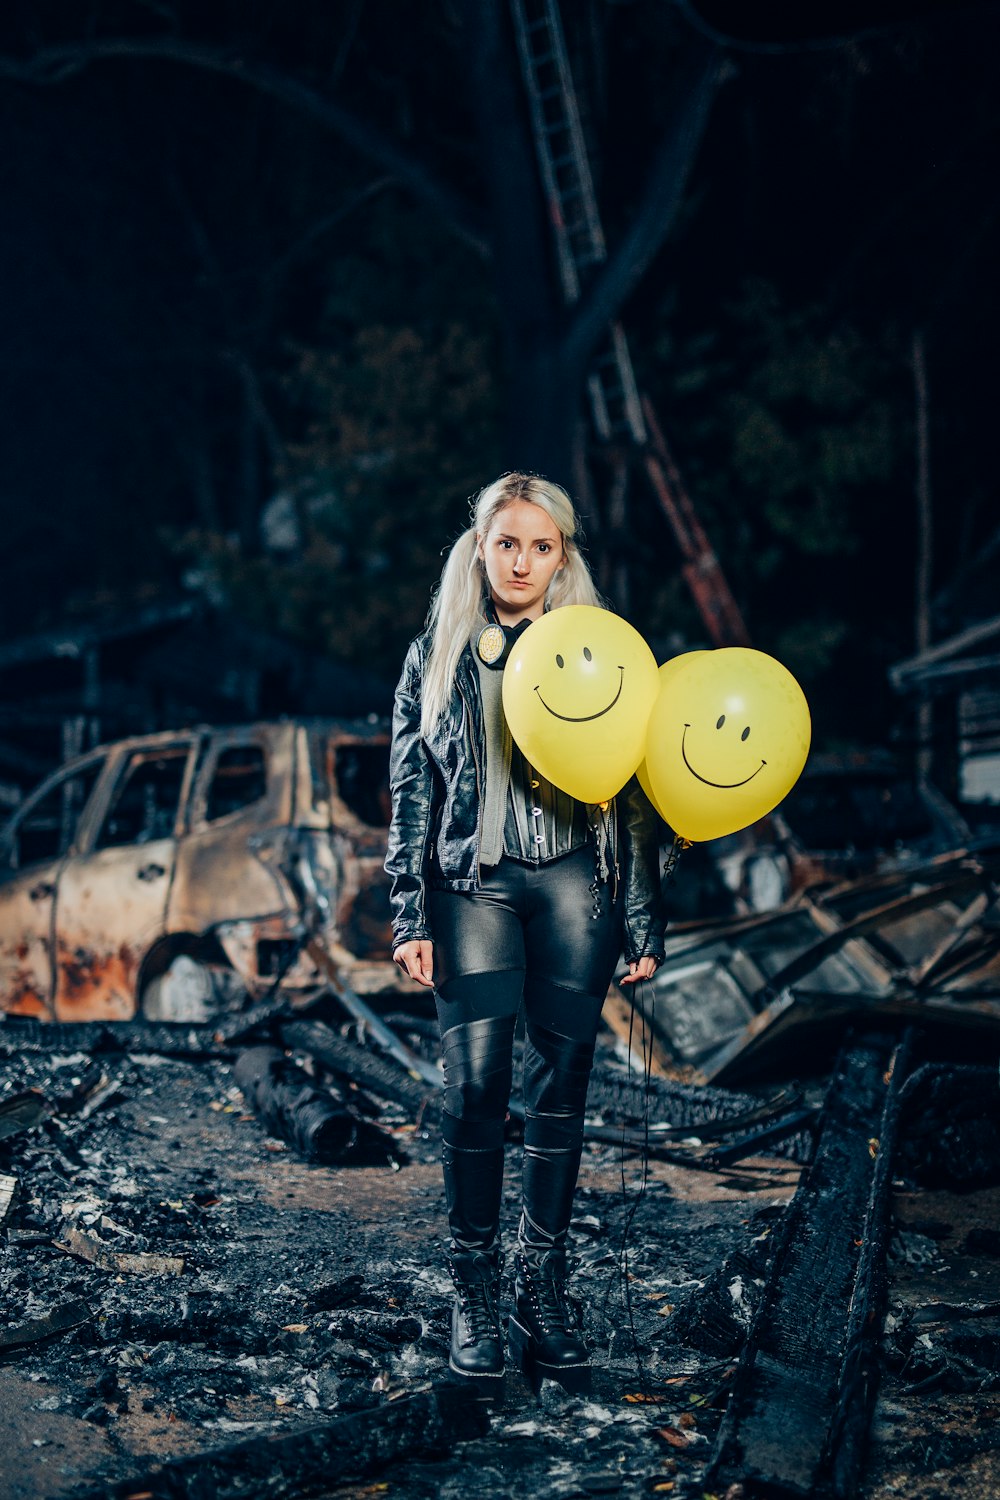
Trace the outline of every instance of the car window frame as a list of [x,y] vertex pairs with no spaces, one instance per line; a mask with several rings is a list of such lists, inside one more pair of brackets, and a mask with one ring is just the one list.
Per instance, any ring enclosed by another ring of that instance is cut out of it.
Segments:
[[338,777],[328,775],[327,755],[333,740],[334,760],[340,747],[382,745],[391,752],[391,720],[386,716],[371,715],[366,718],[311,717],[298,721],[300,763],[296,781],[295,817],[309,821],[318,815],[354,838],[386,835],[389,824],[373,825],[362,820],[342,795]]
[[[92,810],[103,792],[113,757],[113,747],[100,746],[62,765],[43,780],[12,813],[0,834],[0,881],[7,882],[39,866],[59,864],[78,853],[92,818]],[[102,764],[79,815],[67,848],[51,856],[16,866],[10,863],[11,845],[17,834],[17,828],[47,796],[60,785],[85,771],[96,761]]]
[[352,730],[341,733],[334,731],[326,736],[326,752],[332,754],[333,762],[329,779],[331,813],[336,813],[336,822],[351,829],[357,835],[363,834],[368,837],[381,835],[385,836],[390,825],[391,817],[385,823],[368,824],[345,799],[337,772],[337,762],[339,751],[344,748],[385,746],[388,752],[391,748],[391,736],[380,728],[368,733],[362,733]]
[[100,806],[95,805],[93,796],[88,806],[89,815],[73,855],[84,858],[108,850],[139,847],[135,844],[111,844],[102,849],[97,849],[97,838],[127,773],[128,766],[136,755],[146,759],[154,759],[159,755],[180,746],[186,746],[186,762],[181,782],[173,830],[167,837],[177,840],[183,833],[194,770],[198,757],[200,736],[197,730],[172,734],[158,743],[144,743],[140,740],[125,741],[113,746],[109,758],[109,766],[101,784],[102,796]]
[[[185,830],[188,834],[223,828],[242,818],[270,799],[274,790],[274,777],[275,747],[267,729],[259,726],[249,726],[245,728],[234,728],[211,734],[198,756],[189,792]],[[250,746],[260,750],[264,760],[264,791],[261,797],[217,818],[208,820],[208,793],[221,756],[225,751]]]

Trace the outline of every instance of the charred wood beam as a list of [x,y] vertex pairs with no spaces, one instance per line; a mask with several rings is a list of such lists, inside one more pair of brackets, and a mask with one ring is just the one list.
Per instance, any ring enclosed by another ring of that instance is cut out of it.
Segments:
[[216,1027],[208,1023],[163,1024],[138,1020],[122,1022],[41,1022],[33,1018],[0,1014],[0,1055],[14,1055],[24,1052],[83,1052],[89,1055],[149,1053],[180,1058],[216,1058],[226,1060],[233,1058],[237,1049],[218,1040]]
[[333,994],[349,1015],[364,1025],[376,1044],[416,1079],[421,1079],[436,1088],[441,1087],[443,1080],[440,1067],[428,1062],[410,1049],[382,1019],[347,983],[336,961],[320,938],[314,934],[305,943],[305,950],[328,980]]
[[909,1029],[894,1049],[882,1081],[886,1090],[877,1138],[868,1143],[873,1164],[856,1275],[847,1324],[844,1357],[840,1372],[838,1401],[826,1447],[825,1459],[831,1476],[831,1491],[836,1497],[852,1497],[857,1487],[868,1429],[876,1399],[878,1377],[877,1346],[885,1315],[888,1284],[886,1260],[890,1227],[892,1173],[904,1086],[911,1066],[914,1033]]
[[[258,1033],[258,1039],[265,1040],[272,1034],[274,1023],[288,1018],[295,1013],[286,996],[280,993],[276,998],[269,998],[252,1007],[213,1025],[214,1037],[219,1044],[235,1044],[246,1046],[253,1033]],[[294,948],[292,955],[293,960],[298,957],[298,948]]]
[[798,1105],[802,1096],[796,1091],[781,1088],[765,1101],[754,1095],[729,1089],[681,1083],[671,1079],[624,1077],[617,1073],[596,1069],[591,1077],[587,1097],[588,1113],[598,1113],[604,1118],[631,1124],[641,1123],[648,1118],[651,1130],[707,1135],[719,1134],[722,1129],[742,1129],[771,1117],[775,1111],[784,1112]]
[[876,1388],[875,1346],[885,1299],[885,1259],[891,1166],[901,1088],[908,1067],[909,1038],[893,1050],[885,1038],[870,1036],[851,1041],[840,1054],[827,1096],[815,1158],[788,1210],[765,1290],[736,1374],[729,1405],[718,1435],[706,1481],[709,1488],[734,1484],[786,1497],[832,1496],[842,1500],[854,1493]]
[[438,1090],[431,1093],[399,1065],[340,1035],[322,1022],[298,1021],[282,1026],[281,1037],[286,1046],[309,1055],[338,1077],[347,1079],[381,1098],[403,1104],[417,1114],[424,1110],[428,1102],[436,1097]]
[[[621,1119],[624,1123],[598,1123],[589,1118],[584,1127],[584,1139],[611,1144],[696,1170],[718,1171],[720,1167],[750,1154],[753,1149],[767,1143],[783,1142],[778,1153],[799,1163],[808,1159],[812,1143],[804,1128],[816,1118],[815,1108],[798,1108],[802,1096],[794,1090],[781,1090],[769,1100],[740,1109],[740,1096],[720,1093],[713,1099],[710,1091],[673,1083],[663,1084],[666,1100],[647,1096],[638,1085],[603,1079],[594,1093],[600,1098],[600,1113]],[[741,1135],[733,1150],[709,1145],[760,1124],[761,1131]],[[738,1112],[722,1116],[710,1112],[720,1107]],[[668,1123],[659,1117],[664,1111],[682,1123]],[[597,1100],[590,1098],[587,1107],[594,1111]]]
[[693,1137],[703,1140],[714,1141],[747,1130],[750,1126],[769,1121],[783,1121],[801,1101],[801,1095],[792,1091],[782,1091],[771,1100],[727,1118],[709,1117],[678,1124],[666,1123],[658,1119],[650,1120],[641,1131],[631,1131],[633,1135],[649,1136],[650,1141],[683,1140]]
[[815,1108],[805,1107],[782,1115],[767,1125],[740,1135],[736,1140],[713,1149],[708,1159],[710,1164],[719,1168],[731,1165],[759,1152],[763,1149],[815,1125],[819,1113]]
[[173,1343],[184,1345],[196,1343],[208,1344],[216,1352],[262,1355],[269,1351],[273,1338],[271,1330],[253,1318],[246,1319],[245,1308],[235,1299],[216,1295],[183,1293],[175,1296],[158,1296],[154,1306],[138,1306],[133,1302],[119,1310],[106,1313],[95,1327],[93,1343],[104,1345],[126,1342],[150,1345]]
[[248,1500],[266,1494],[270,1500],[289,1500],[329,1494],[332,1486],[364,1478],[398,1461],[441,1457],[451,1453],[458,1443],[483,1436],[490,1426],[486,1404],[477,1391],[441,1385],[317,1426],[248,1440],[223,1449],[151,1465],[129,1481],[81,1493],[77,1500],[127,1500],[140,1494],[151,1500]]
[[334,1164],[369,1164],[399,1161],[399,1153],[391,1137],[370,1122],[361,1118],[330,1092],[318,1089],[309,1075],[276,1047],[252,1047],[238,1058],[233,1070],[234,1078],[251,1107],[272,1134],[289,1142],[304,1158]]
[[117,1251],[103,1242],[96,1236],[75,1228],[69,1228],[64,1241],[53,1241],[55,1247],[104,1270],[122,1274],[145,1275],[182,1275],[186,1263],[183,1258],[146,1252],[127,1252]]
[[[721,1164],[712,1148],[704,1145],[667,1144],[661,1137],[638,1130],[619,1127],[587,1124],[584,1130],[585,1140],[613,1145],[629,1152],[641,1153],[650,1159],[665,1161],[691,1170],[702,1171],[717,1175],[729,1165],[752,1153],[748,1150],[742,1151],[728,1163]],[[792,1142],[768,1153],[773,1156],[780,1156],[790,1163],[801,1164],[810,1155],[808,1145],[804,1144],[800,1126],[791,1132]]]
[[700,1169],[717,1172],[717,1167],[709,1162],[707,1151],[700,1147],[685,1147],[678,1144],[668,1145],[660,1138],[640,1130],[619,1126],[594,1124],[589,1122],[584,1126],[584,1138],[589,1141],[617,1146],[628,1151],[642,1153],[651,1159],[666,1161],[695,1170]]
[[0,1330],[0,1353],[51,1338],[78,1327],[89,1320],[93,1315],[87,1303],[81,1299],[75,1299],[51,1310],[43,1316],[27,1320],[16,1326]]

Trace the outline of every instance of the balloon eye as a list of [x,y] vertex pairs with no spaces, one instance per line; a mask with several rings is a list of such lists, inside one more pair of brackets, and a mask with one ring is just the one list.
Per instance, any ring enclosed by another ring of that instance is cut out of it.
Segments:
[[717,730],[722,728],[725,722],[725,715],[722,715],[718,720],[716,726]]
[[750,733],[750,726],[747,726],[743,731],[741,736],[741,740],[746,741]]
[[564,666],[564,661],[561,655],[557,654],[555,659],[557,665],[561,670]]
[[592,654],[589,648],[585,647],[584,646],[583,653],[586,661],[590,662],[592,659]]

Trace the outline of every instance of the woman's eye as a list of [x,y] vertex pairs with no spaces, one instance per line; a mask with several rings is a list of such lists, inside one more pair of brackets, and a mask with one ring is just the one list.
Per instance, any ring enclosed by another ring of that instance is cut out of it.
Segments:
[[544,554],[549,552],[551,549],[550,545],[542,542],[539,546],[539,551]]
[[511,548],[512,544],[508,539],[499,539],[498,546],[502,549],[508,550]]

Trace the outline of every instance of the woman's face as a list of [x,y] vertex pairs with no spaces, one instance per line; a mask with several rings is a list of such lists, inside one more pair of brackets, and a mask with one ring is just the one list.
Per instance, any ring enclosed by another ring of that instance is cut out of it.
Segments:
[[562,534],[544,509],[528,501],[518,499],[510,502],[496,515],[487,533],[478,537],[479,554],[484,563],[498,617],[502,623],[509,625],[539,618],[543,612],[546,593],[554,574],[565,566],[566,559]]

